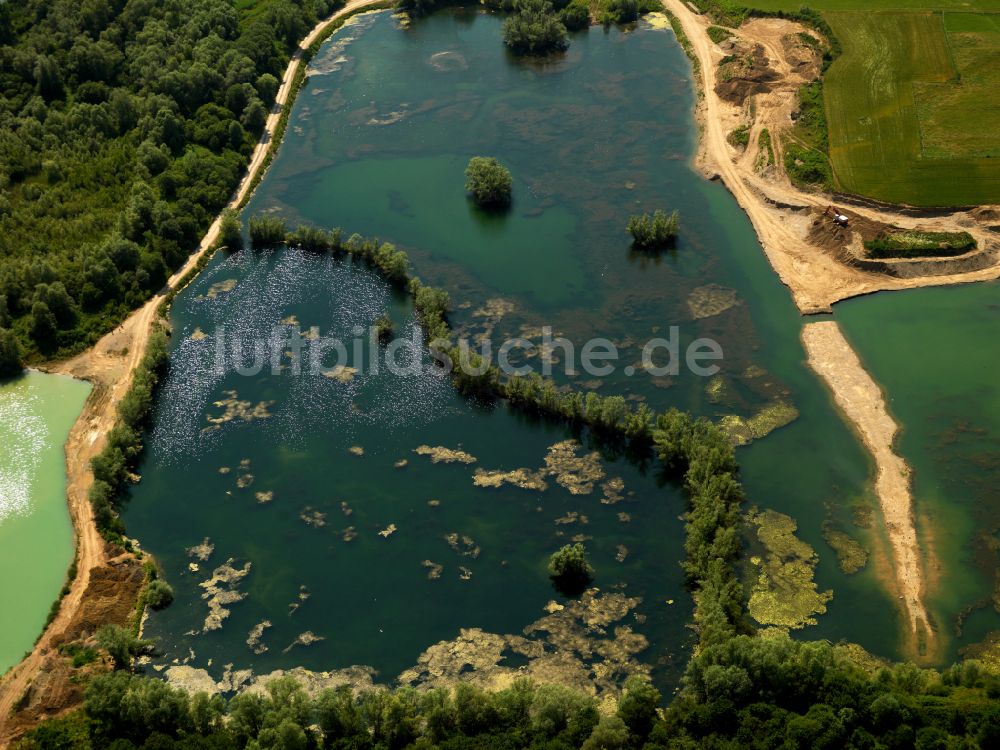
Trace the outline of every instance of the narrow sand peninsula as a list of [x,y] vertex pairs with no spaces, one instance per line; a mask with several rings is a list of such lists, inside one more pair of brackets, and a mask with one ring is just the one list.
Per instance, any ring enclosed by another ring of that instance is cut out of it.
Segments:
[[892,550],[897,588],[909,619],[915,641],[919,643],[922,638],[929,641],[933,634],[923,600],[924,578],[912,507],[910,471],[904,460],[894,452],[892,445],[899,428],[889,413],[881,389],[864,368],[835,321],[825,321],[806,325],[803,329],[802,338],[808,357],[808,363],[826,383],[833,393],[836,403],[859,433],[876,462],[876,490]]

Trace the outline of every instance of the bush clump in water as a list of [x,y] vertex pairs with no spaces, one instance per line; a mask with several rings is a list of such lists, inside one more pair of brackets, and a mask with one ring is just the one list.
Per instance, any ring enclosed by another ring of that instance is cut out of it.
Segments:
[[560,13],[560,17],[562,22],[568,31],[578,31],[589,27],[590,23],[590,14],[589,3],[584,0],[572,0]]
[[673,246],[676,240],[679,222],[679,216],[677,211],[668,214],[658,208],[651,217],[649,214],[635,215],[631,216],[627,225],[627,231],[632,235],[634,247],[645,250],[656,249]]
[[512,175],[495,157],[480,157],[471,158],[465,171],[466,181],[465,188],[472,196],[477,205],[484,207],[505,207],[510,205],[512,192]]
[[222,213],[220,224],[219,239],[219,244],[227,250],[231,252],[236,252],[243,249],[242,224],[237,214],[232,208],[227,208]]
[[379,342],[383,344],[387,343],[392,339],[394,330],[392,319],[386,314],[382,314],[375,322],[376,335]]
[[165,581],[161,579],[155,579],[149,583],[146,591],[145,600],[147,606],[155,610],[160,610],[169,606],[174,601],[174,593],[172,587]]
[[514,7],[514,14],[503,23],[503,40],[505,45],[518,55],[536,55],[565,50],[569,45],[566,27],[550,3],[543,0],[516,0]]
[[550,557],[548,568],[549,575],[557,589],[569,596],[576,596],[583,592],[593,579],[594,570],[587,559],[585,548],[581,543],[564,546]]
[[249,231],[251,246],[257,249],[275,247],[285,242],[287,231],[285,222],[281,217],[257,215],[249,219]]

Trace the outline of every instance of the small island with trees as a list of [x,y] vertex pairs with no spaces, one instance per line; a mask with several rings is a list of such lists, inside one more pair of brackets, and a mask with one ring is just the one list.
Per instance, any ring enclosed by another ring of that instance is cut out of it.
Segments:
[[627,230],[633,238],[633,246],[638,249],[645,250],[658,250],[675,246],[679,222],[679,216],[677,210],[668,215],[664,210],[657,209],[652,216],[648,214],[636,215],[631,216],[627,225]]
[[549,575],[555,587],[566,596],[577,596],[582,593],[593,580],[594,570],[586,556],[586,550],[582,544],[577,543],[564,546],[550,556],[548,567]]
[[477,205],[484,208],[501,209],[508,207],[511,203],[512,197],[512,175],[496,158],[478,156],[471,158],[465,171],[466,180],[465,187]]

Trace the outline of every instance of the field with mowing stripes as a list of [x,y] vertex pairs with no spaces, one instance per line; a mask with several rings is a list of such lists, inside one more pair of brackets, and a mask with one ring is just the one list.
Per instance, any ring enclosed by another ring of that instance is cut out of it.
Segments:
[[824,14],[843,45],[843,53],[826,74],[824,90],[834,176],[839,189],[884,200],[919,205],[957,205],[1000,201],[1000,158],[1000,134],[997,130],[996,88],[1000,55],[1000,39],[995,16],[984,14],[956,14],[927,11],[875,12],[837,11]]

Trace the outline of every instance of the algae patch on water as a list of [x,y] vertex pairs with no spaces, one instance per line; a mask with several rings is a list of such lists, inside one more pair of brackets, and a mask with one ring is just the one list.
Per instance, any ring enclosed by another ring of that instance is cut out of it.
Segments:
[[520,468],[509,471],[476,469],[473,479],[475,486],[497,488],[506,483],[520,488],[541,491],[547,490],[548,486],[541,473],[524,468]]
[[797,524],[791,517],[772,510],[750,512],[747,517],[751,527],[756,527],[756,536],[765,549],[764,559],[754,555],[750,560],[756,579],[752,586],[748,607],[752,618],[761,624],[794,629],[816,624],[815,615],[826,613],[826,605],[832,598],[832,591],[818,592],[814,579],[815,568],[818,558],[812,547],[795,536]]
[[545,472],[555,477],[556,482],[573,494],[590,494],[594,488],[594,483],[603,479],[605,474],[599,453],[595,451],[582,456],[576,454],[581,444],[575,440],[565,440],[551,446],[545,458]]
[[219,430],[223,424],[238,419],[248,423],[260,419],[265,419],[271,416],[269,409],[275,401],[261,401],[254,405],[251,401],[240,400],[236,390],[227,390],[222,393],[226,398],[214,402],[214,406],[224,410],[220,416],[205,415],[210,425],[202,430],[206,432]]
[[780,401],[765,406],[760,412],[748,418],[733,415],[727,415],[721,418],[718,425],[736,446],[745,446],[757,439],[765,437],[773,431],[792,423],[800,416],[798,409],[788,402]]
[[420,445],[412,451],[418,455],[427,456],[431,458],[432,463],[456,463],[471,464],[477,461],[476,457],[464,451],[456,449],[450,449],[443,446],[436,446]]
[[624,622],[642,600],[618,592],[606,593],[591,588],[578,599],[562,604],[551,602],[544,608],[548,614],[525,628],[522,635],[489,633],[478,628],[462,629],[456,639],[435,644],[422,653],[415,666],[399,675],[400,684],[413,686],[423,690],[452,687],[460,683],[467,683],[489,690],[503,689],[519,678],[526,677],[542,684],[559,684],[601,697],[618,695],[619,687],[629,675],[649,673],[650,667],[640,662],[636,656],[648,647],[648,640]]
[[865,567],[868,557],[868,552],[863,546],[847,533],[835,529],[830,522],[826,520],[821,527],[824,539],[835,552],[840,569],[846,574],[853,574]]
[[693,320],[698,320],[716,316],[734,307],[739,304],[739,298],[736,290],[714,284],[709,284],[694,289],[688,297],[687,304]]
[[227,606],[245,599],[247,595],[237,590],[236,586],[248,575],[251,569],[251,563],[247,562],[242,568],[235,568],[233,557],[225,563],[214,570],[211,578],[199,584],[206,591],[201,595],[208,605],[209,613],[204,622],[202,632],[206,632],[221,629],[223,620],[227,618],[231,613]]

